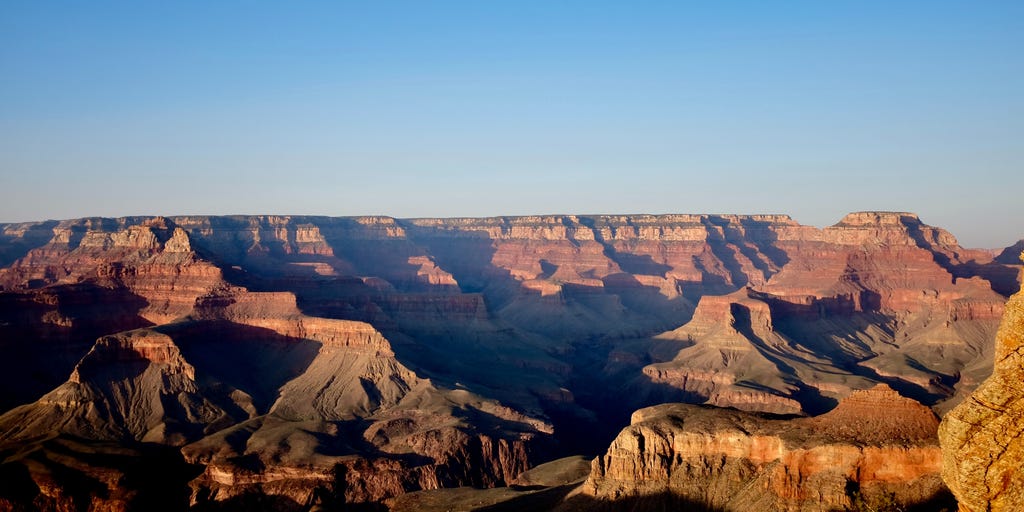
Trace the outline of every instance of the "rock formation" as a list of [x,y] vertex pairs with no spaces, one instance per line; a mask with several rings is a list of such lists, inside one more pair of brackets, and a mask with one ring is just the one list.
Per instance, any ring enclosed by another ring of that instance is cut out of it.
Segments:
[[[63,385],[34,402],[0,415],[0,450],[44,438],[59,436],[118,442],[129,441],[179,446],[186,462],[204,466],[206,471],[192,482],[193,502],[226,501],[251,493],[284,497],[298,503],[310,503],[320,491],[346,501],[376,501],[411,489],[461,485],[491,486],[510,481],[531,464],[528,446],[532,439],[552,433],[550,425],[467,391],[439,389],[398,362],[387,340],[367,323],[303,316],[288,293],[256,293],[229,287],[197,301],[192,315],[158,327],[134,330],[100,338]],[[372,446],[377,455],[368,459],[365,447]]]
[[747,289],[723,296],[706,296],[702,298],[691,321],[678,329],[659,335],[659,339],[675,340],[687,344],[669,361],[643,367],[643,376],[656,384],[664,384],[684,391],[695,401],[725,407],[784,414],[798,414],[818,404],[802,404],[798,399],[809,392],[834,396],[844,396],[854,389],[870,385],[869,381],[848,371],[836,369],[831,361],[798,344],[774,328],[771,306]]
[[577,491],[577,496],[612,503],[645,496],[670,496],[713,510],[786,510],[815,511],[848,510],[867,505],[869,511],[883,504],[906,506],[941,499],[943,488],[940,477],[941,455],[935,434],[939,422],[932,411],[881,384],[869,390],[854,392],[832,411],[819,417],[787,420],[733,410],[678,404],[666,404],[636,411],[628,427],[621,432],[604,455],[594,460],[589,478]]
[[940,427],[940,436],[943,448],[943,478],[958,500],[962,512],[1007,511],[1024,509],[1024,474],[1021,470],[1024,465],[1024,294],[1018,293],[1010,299],[996,338],[995,365],[992,375],[979,386],[970,397],[945,416]]

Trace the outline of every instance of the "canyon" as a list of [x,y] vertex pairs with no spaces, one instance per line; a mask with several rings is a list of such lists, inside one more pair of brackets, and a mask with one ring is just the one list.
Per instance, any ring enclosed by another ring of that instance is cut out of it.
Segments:
[[967,426],[987,423],[983,412],[960,413],[996,387],[979,385],[993,374],[1019,384],[1019,347],[1009,339],[1021,264],[1021,244],[1001,250],[964,249],[949,232],[902,212],[856,212],[825,228],[805,226],[784,215],[557,215],[488,218],[396,219],[388,217],[206,216],[95,218],[0,225],[0,510],[425,510],[428,503],[465,503],[465,509],[592,509],[686,503],[712,510],[852,510],[883,506],[954,506],[941,476],[966,509],[977,511],[938,445],[939,418],[948,415]]

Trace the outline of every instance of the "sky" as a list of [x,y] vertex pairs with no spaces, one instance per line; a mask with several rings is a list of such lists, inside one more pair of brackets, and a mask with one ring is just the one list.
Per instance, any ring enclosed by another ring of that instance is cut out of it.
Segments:
[[853,210],[915,211],[927,223],[947,228],[968,247],[1002,247],[1024,237],[1024,1],[977,1],[535,1],[72,2],[6,0],[0,4],[0,222],[129,215],[240,214],[390,215],[396,217],[488,216],[560,213],[787,213],[803,224],[831,225]]

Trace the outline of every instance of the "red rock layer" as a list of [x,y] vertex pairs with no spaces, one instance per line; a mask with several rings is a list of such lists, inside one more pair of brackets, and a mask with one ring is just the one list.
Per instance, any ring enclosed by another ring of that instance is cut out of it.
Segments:
[[[630,426],[622,431],[604,455],[594,460],[591,475],[576,493],[610,503],[628,498],[672,494],[695,504],[722,510],[778,510],[825,511],[863,506],[874,507],[887,502],[898,507],[930,501],[944,489],[938,475],[942,457],[935,438],[936,418],[929,410],[884,388],[877,388],[844,400],[832,413],[813,419],[780,420],[734,411],[670,403],[635,412]],[[841,421],[870,410],[869,417],[856,419],[865,426],[881,426],[879,432],[847,431],[838,427]]]
[[197,297],[206,294],[221,282],[221,272],[217,267],[198,257],[192,247],[189,235],[166,218],[141,219],[131,225],[132,219],[88,219],[61,223],[53,229],[54,236],[48,245],[33,250],[9,268],[0,269],[0,286],[9,290],[67,285],[91,281],[128,290],[146,302],[137,314],[154,324],[165,323],[189,313]]
[[870,389],[855,391],[841,401],[837,407],[830,412],[806,421],[814,429],[834,438],[873,444],[898,443],[907,444],[934,440],[939,423],[938,418],[929,408],[915,401],[903,397],[883,383]]

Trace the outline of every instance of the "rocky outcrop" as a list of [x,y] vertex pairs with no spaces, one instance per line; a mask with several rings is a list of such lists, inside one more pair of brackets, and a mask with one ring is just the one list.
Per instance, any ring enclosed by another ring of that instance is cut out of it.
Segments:
[[889,504],[903,507],[935,500],[944,490],[940,477],[941,455],[935,434],[939,419],[926,407],[902,397],[883,385],[868,390],[856,392],[827,414],[813,418],[785,420],[731,410],[670,403],[634,412],[631,425],[622,431],[605,454],[593,461],[591,475],[576,494],[608,503],[646,496],[671,495],[693,504],[716,510],[775,510],[812,511],[845,510]]
[[1024,475],[1020,472],[1024,461],[1024,294],[1018,293],[1009,300],[996,340],[994,372],[972,395],[944,417],[939,432],[943,449],[943,478],[957,498],[962,512],[1007,511],[1024,509]]

